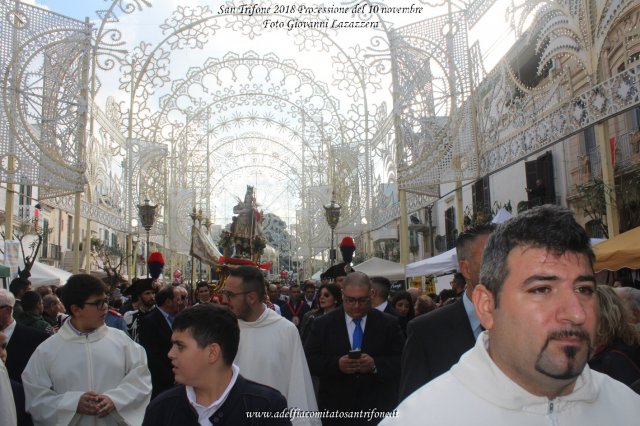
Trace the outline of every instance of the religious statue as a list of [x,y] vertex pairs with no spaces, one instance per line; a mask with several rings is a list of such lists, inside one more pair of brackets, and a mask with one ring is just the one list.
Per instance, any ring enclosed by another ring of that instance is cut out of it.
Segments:
[[237,215],[233,217],[233,221],[230,232],[235,245],[235,257],[238,257],[257,261],[265,247],[265,240],[262,225],[262,212],[258,211],[255,195],[255,189],[251,186],[247,186],[247,190],[243,201],[239,200],[238,204],[233,209],[233,213]]

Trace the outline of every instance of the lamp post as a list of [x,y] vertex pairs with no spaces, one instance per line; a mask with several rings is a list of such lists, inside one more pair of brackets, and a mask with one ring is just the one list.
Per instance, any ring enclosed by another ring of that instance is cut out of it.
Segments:
[[[148,258],[149,250],[150,230],[154,223],[155,219],[155,211],[158,206],[156,205],[154,206],[150,204],[150,200],[146,197],[143,204],[137,206],[139,211],[139,215],[141,223],[147,233],[147,256]],[[147,274],[147,278],[149,275],[148,263],[146,268]]]
[[330,265],[333,266],[335,261],[336,255],[334,248],[334,234],[335,228],[339,222],[340,216],[341,207],[335,200],[335,188],[332,192],[332,201],[328,204],[323,206],[325,210],[325,217],[329,226],[331,229],[331,235],[330,258]]

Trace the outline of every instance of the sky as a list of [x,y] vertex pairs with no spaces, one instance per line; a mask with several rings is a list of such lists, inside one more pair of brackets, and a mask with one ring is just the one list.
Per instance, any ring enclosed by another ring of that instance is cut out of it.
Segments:
[[[285,32],[268,33],[255,38],[242,36],[240,28],[230,30],[223,28],[218,32],[225,35],[221,40],[207,44],[199,60],[198,53],[189,52],[188,56],[171,60],[172,76],[179,78],[185,74],[189,67],[198,66],[208,57],[221,57],[230,50],[240,53],[250,51],[273,52],[281,58],[293,57],[300,66],[309,68],[318,76],[330,76],[334,72],[329,61],[321,62],[317,60],[320,54],[291,50],[291,39],[285,39]],[[286,192],[293,187],[276,173],[264,173],[263,182],[259,182],[254,168],[246,179],[233,179],[219,196],[226,199],[215,201],[217,213],[216,223],[223,224],[231,218],[230,209],[236,203],[232,196],[243,197],[245,184],[258,184],[258,201],[270,211],[290,222],[295,219],[295,212],[300,206],[299,195]],[[205,5],[216,11],[220,5],[229,4],[219,0],[127,0],[132,4],[142,4],[144,11],[130,15],[120,14],[121,23],[120,27],[128,48],[138,45],[143,40],[152,42],[163,37],[157,27],[179,6]],[[469,45],[478,39],[484,56],[485,68],[488,72],[514,41],[514,36],[509,30],[505,20],[505,9],[512,0],[496,0],[495,4],[483,19],[471,31]],[[95,23],[100,22],[95,11],[106,9],[112,4],[112,0],[22,0],[26,3],[31,3],[79,20],[89,17]],[[425,7],[425,12],[417,16],[392,16],[397,26],[443,14],[447,10],[442,8],[431,8],[417,0],[388,0],[386,5],[405,6],[412,4]],[[99,94],[104,102],[105,95],[113,95],[122,100],[126,99],[126,94],[118,90],[118,80],[114,71],[100,77],[103,85]],[[336,33],[336,38],[357,46],[361,36],[363,45],[370,42],[370,36],[363,31],[342,32]],[[371,101],[383,100],[389,94],[387,89],[371,94]],[[302,0],[294,3],[311,5],[323,1]],[[338,88],[333,88],[338,98],[347,96]],[[283,0],[272,4],[294,4],[291,0]],[[334,2],[326,1],[325,5],[341,5],[339,0]],[[144,2],[153,3],[150,9]],[[265,0],[256,4],[270,4]],[[345,104],[352,100],[344,97]]]

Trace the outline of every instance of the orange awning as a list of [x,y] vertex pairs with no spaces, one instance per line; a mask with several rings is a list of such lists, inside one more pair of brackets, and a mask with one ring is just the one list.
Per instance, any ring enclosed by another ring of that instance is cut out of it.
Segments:
[[596,272],[603,270],[609,270],[614,271],[623,268],[640,269],[640,226],[616,236],[593,247],[596,257],[595,268]]

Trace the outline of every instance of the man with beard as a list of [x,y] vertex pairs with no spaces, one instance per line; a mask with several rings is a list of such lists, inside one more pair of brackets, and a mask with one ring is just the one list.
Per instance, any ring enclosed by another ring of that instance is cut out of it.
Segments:
[[137,309],[130,311],[124,312],[124,319],[127,325],[128,333],[135,342],[139,343],[139,326],[142,319],[153,310],[156,304],[154,286],[152,277],[135,281],[132,285],[125,290],[125,295],[130,295],[134,303],[137,304]]
[[300,286],[295,284],[290,287],[290,297],[287,303],[283,304],[281,308],[281,316],[290,321],[298,328],[304,315],[310,310],[310,308],[303,298]]
[[[234,362],[239,368],[245,378],[274,388],[282,393],[287,400],[288,407],[295,408],[305,411],[316,411],[317,406],[310,374],[298,331],[292,323],[268,308],[263,302],[265,295],[265,283],[261,270],[251,266],[242,266],[232,270],[225,282],[225,288],[222,293],[231,311],[237,316],[240,330],[240,343]],[[292,420],[295,426],[321,424],[318,418],[305,417]]]
[[481,323],[487,331],[482,332],[475,345],[451,370],[420,388],[400,404],[397,417],[386,419],[385,425],[415,425],[424,423],[423,413],[429,413],[429,425],[473,424],[478,425],[531,425],[550,424],[601,425],[605,424],[636,425],[640,416],[640,397],[625,385],[590,369],[586,364],[592,354],[597,318],[596,284],[593,267],[594,257],[587,234],[567,209],[558,206],[544,205],[530,210],[500,225],[489,239],[484,251],[479,282],[473,293],[473,302]]

